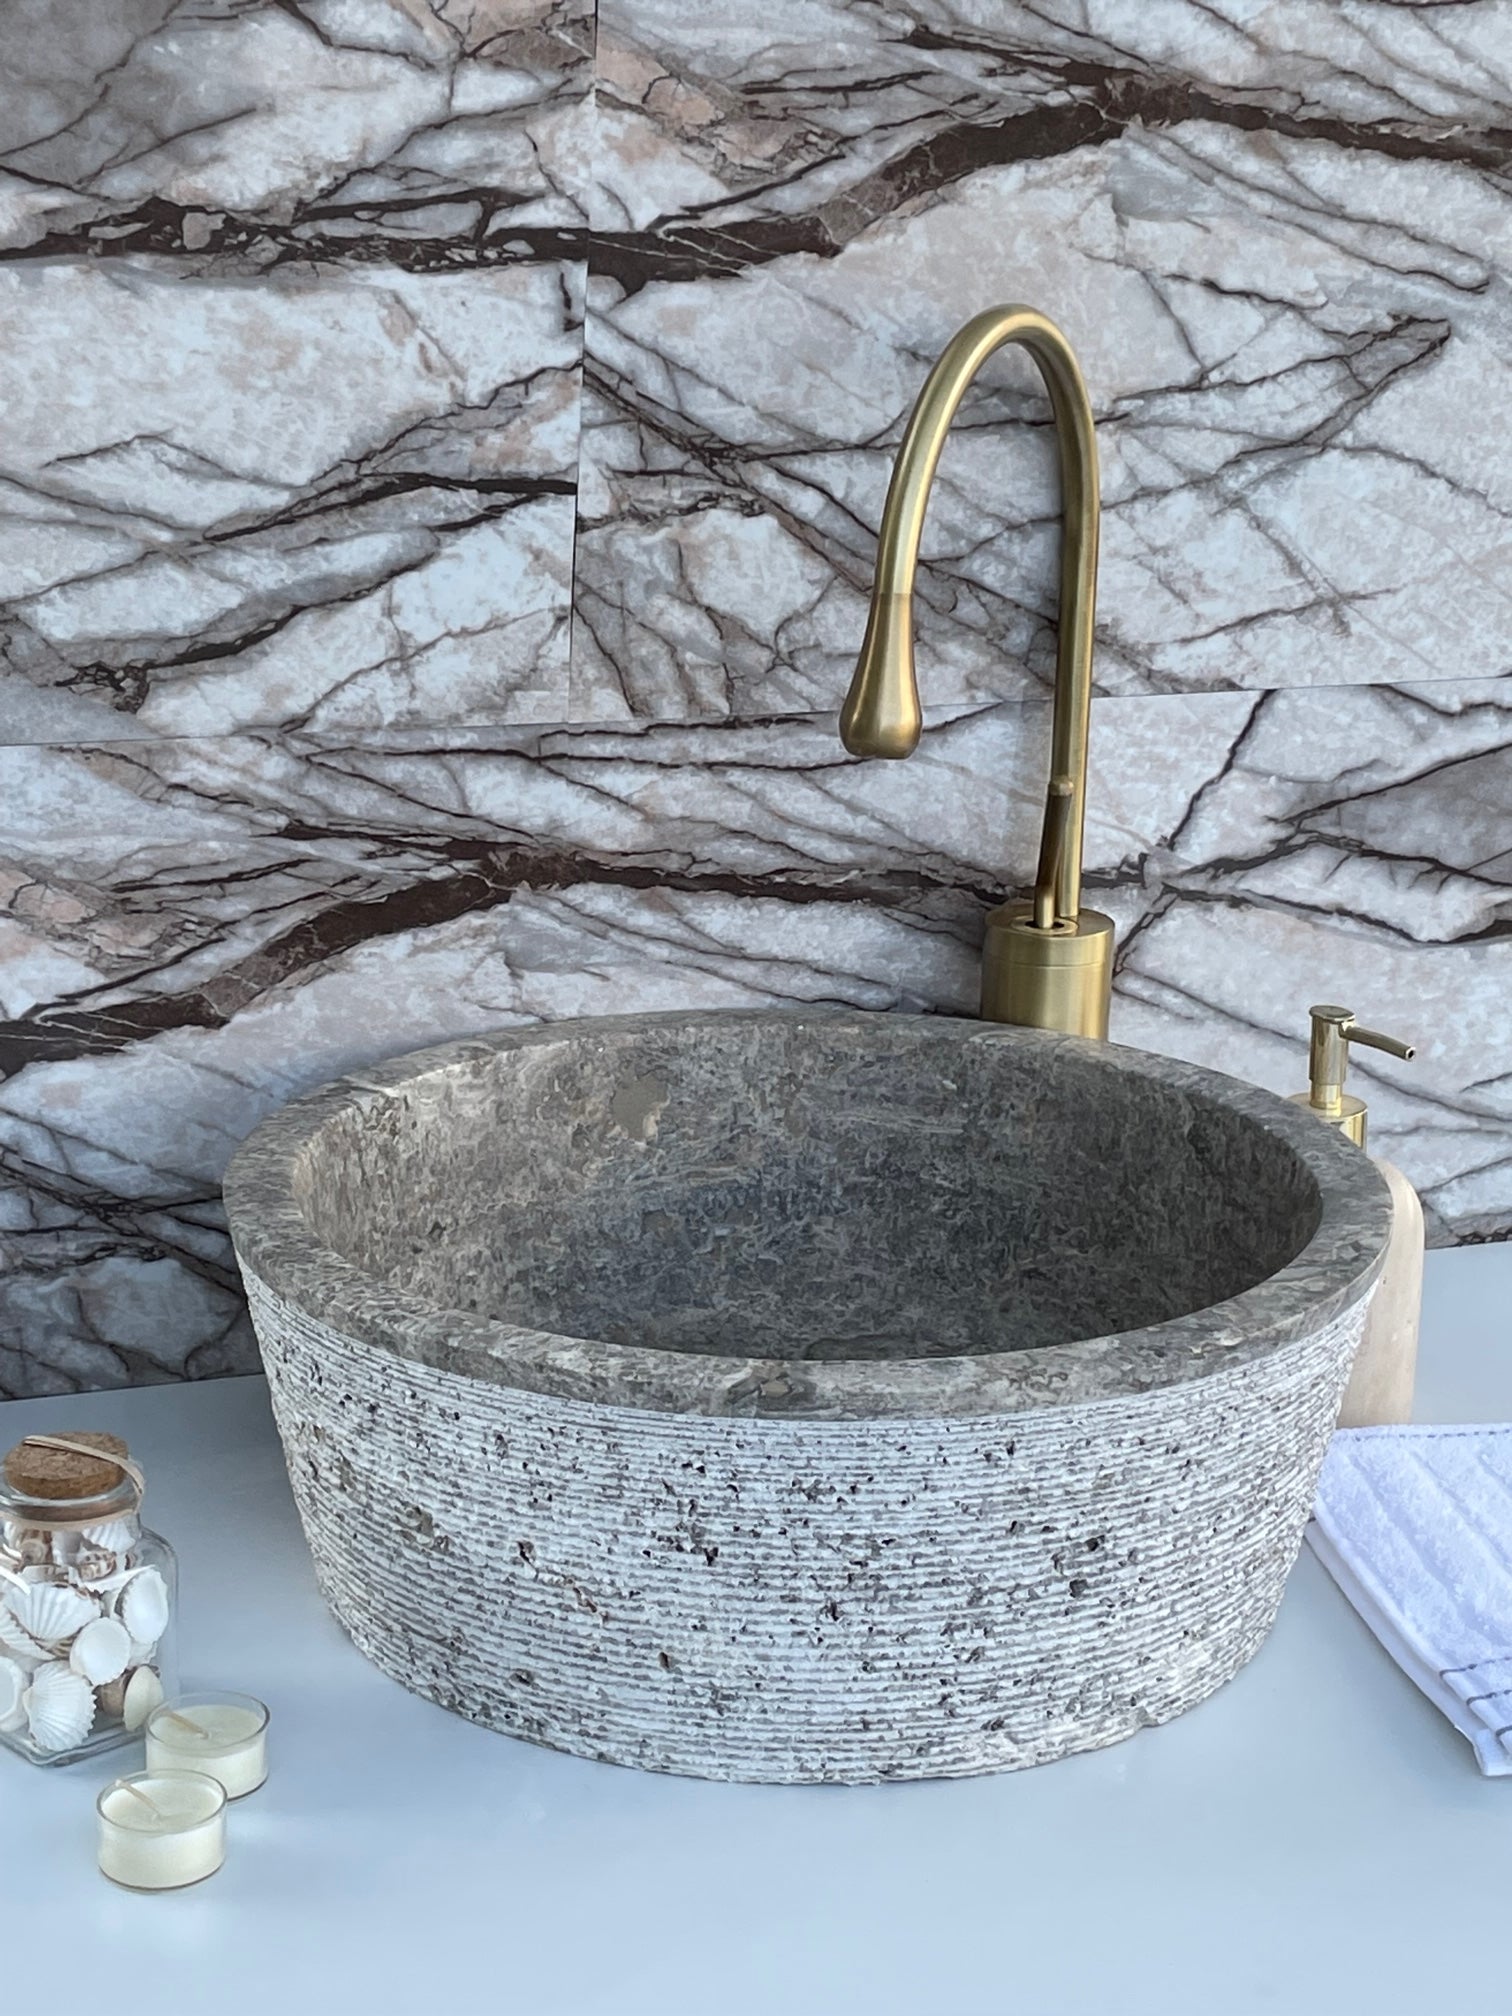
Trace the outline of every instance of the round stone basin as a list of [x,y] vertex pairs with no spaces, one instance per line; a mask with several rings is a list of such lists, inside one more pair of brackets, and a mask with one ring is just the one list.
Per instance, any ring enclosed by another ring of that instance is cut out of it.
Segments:
[[359,1646],[404,1684],[479,1721],[592,1757],[717,1777],[848,1780],[955,1774],[1043,1761],[1169,1719],[1231,1677],[1264,1639],[1295,1553],[1389,1227],[1389,1195],[1369,1159],[1302,1109],[1228,1078],[1111,1045],[946,1018],[767,1012],[607,1019],[500,1032],[374,1066],[298,1101],[262,1125],[234,1159],[225,1194],[297,1499],[327,1600]]

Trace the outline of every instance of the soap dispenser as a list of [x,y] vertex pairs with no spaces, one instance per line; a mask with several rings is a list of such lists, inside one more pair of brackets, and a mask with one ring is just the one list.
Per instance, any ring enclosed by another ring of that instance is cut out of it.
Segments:
[[[1377,1159],[1377,1166],[1392,1193],[1394,1218],[1385,1264],[1366,1318],[1365,1328],[1342,1403],[1338,1426],[1355,1427],[1404,1422],[1411,1418],[1420,1315],[1424,1248],[1424,1224],[1421,1203],[1413,1187],[1394,1165]],[[1412,1046],[1357,1024],[1351,1011],[1331,1004],[1311,1007],[1310,1091],[1291,1096],[1339,1129],[1361,1149],[1365,1146],[1367,1109],[1364,1101],[1344,1093],[1349,1044],[1362,1044],[1408,1061],[1416,1054]]]

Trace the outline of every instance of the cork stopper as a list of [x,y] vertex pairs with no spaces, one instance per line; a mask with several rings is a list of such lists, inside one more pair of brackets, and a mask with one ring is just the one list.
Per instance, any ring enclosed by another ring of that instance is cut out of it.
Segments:
[[[5,1484],[18,1496],[55,1501],[100,1497],[123,1483],[126,1472],[111,1457],[127,1458],[128,1444],[113,1434],[97,1431],[72,1431],[65,1439],[83,1447],[77,1450],[34,1445],[24,1442],[13,1447],[2,1460]],[[84,1449],[101,1451],[99,1459],[83,1453]]]

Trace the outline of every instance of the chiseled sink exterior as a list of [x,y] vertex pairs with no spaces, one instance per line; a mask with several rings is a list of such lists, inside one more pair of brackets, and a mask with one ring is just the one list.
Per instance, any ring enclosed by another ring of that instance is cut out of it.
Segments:
[[404,1684],[478,1721],[593,1758],[726,1779],[851,1781],[973,1773],[1040,1762],[1171,1719],[1233,1676],[1266,1637],[1294,1556],[1389,1228],[1389,1196],[1369,1159],[1302,1110],[1233,1080],[1133,1050],[984,1023],[851,1013],[757,1013],[610,1019],[510,1030],[393,1060],[300,1099],[259,1127],[232,1164],[226,1197],[295,1492],[327,1600],[361,1649]]

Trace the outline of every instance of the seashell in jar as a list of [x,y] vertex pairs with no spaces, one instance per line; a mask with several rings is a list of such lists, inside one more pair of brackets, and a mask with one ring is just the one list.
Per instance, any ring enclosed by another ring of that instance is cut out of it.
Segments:
[[134,1640],[143,1644],[155,1644],[161,1638],[169,1620],[169,1603],[166,1581],[156,1568],[142,1567],[132,1572],[119,1591],[115,1601],[115,1612]]
[[122,1718],[126,1728],[134,1733],[143,1727],[151,1713],[164,1700],[164,1690],[158,1674],[151,1666],[142,1665],[132,1672],[125,1688],[123,1699]]
[[140,1536],[135,1520],[115,1519],[97,1523],[83,1528],[81,1538],[88,1547],[125,1557],[136,1544]]
[[8,1733],[20,1727],[26,1720],[24,1698],[29,1676],[19,1663],[5,1656],[0,1656],[0,1733]]
[[129,1674],[123,1673],[115,1679],[95,1688],[98,1713],[107,1720],[118,1721],[123,1720],[126,1689],[129,1683]]
[[0,1653],[29,1669],[45,1661],[47,1656],[43,1649],[24,1629],[17,1618],[4,1603],[0,1603]]
[[51,1535],[46,1529],[29,1529],[20,1535],[16,1550],[23,1567],[32,1567],[47,1563],[51,1557]]
[[6,1605],[23,1630],[44,1647],[56,1646],[70,1640],[87,1624],[100,1615],[100,1606],[92,1595],[67,1583],[34,1582],[8,1588],[5,1599]]
[[70,1668],[96,1688],[119,1678],[126,1671],[132,1643],[129,1631],[118,1619],[99,1616],[85,1626],[74,1639],[69,1658]]
[[117,1575],[119,1568],[119,1556],[106,1550],[86,1546],[80,1552],[73,1566],[73,1575],[80,1583],[102,1589]]
[[45,1665],[36,1672],[24,1697],[29,1733],[35,1748],[52,1754],[77,1747],[89,1733],[95,1716],[94,1692],[87,1681],[60,1661]]
[[128,1670],[141,1666],[152,1665],[156,1660],[158,1648],[157,1641],[141,1642],[132,1640],[127,1662]]

